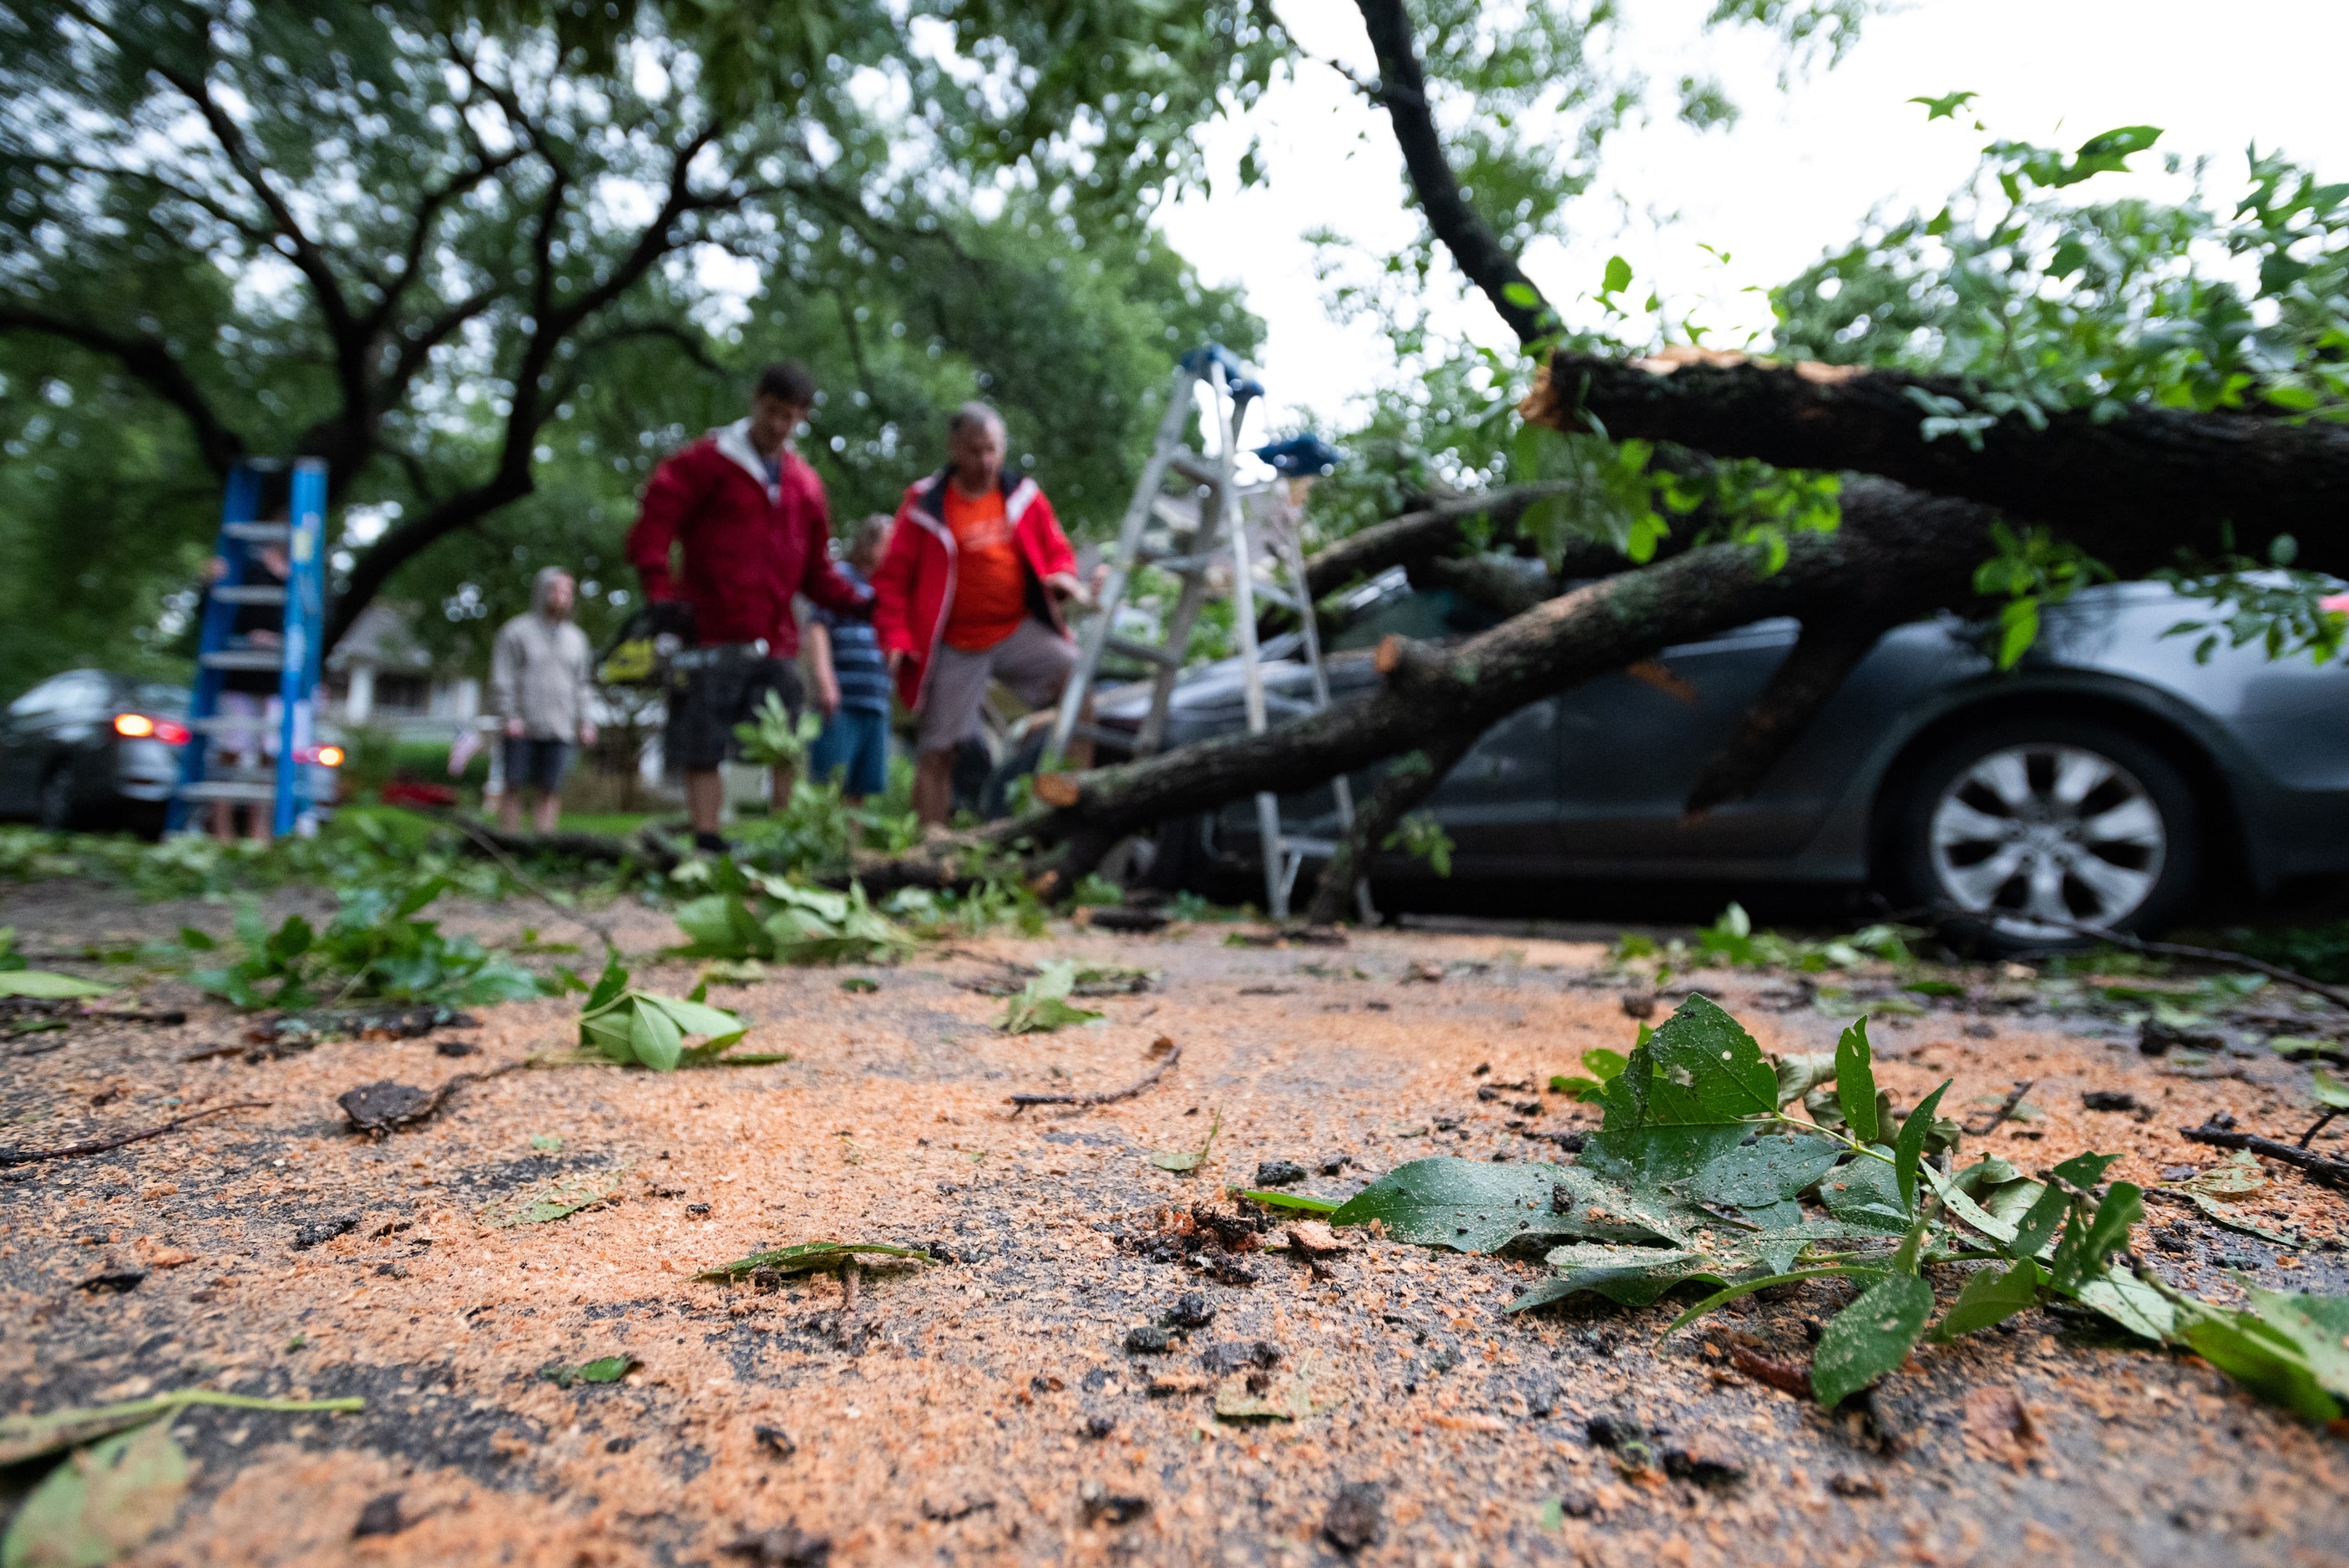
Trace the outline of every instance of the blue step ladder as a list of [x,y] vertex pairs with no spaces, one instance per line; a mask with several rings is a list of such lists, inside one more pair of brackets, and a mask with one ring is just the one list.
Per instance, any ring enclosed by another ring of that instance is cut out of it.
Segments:
[[[285,521],[259,518],[264,476],[286,471],[284,463],[257,459],[238,462],[228,478],[216,552],[227,569],[211,587],[199,640],[198,671],[190,707],[190,739],[182,751],[181,775],[167,814],[167,832],[184,829],[196,804],[221,800],[270,807],[274,835],[314,830],[335,799],[337,749],[318,743],[315,711],[325,599],[323,536],[327,470],[322,459],[300,459],[292,462]],[[274,759],[262,766],[213,764],[212,738],[246,723],[221,717],[221,699],[229,672],[274,672],[280,702]],[[233,635],[234,622],[242,605],[282,605],[282,642],[275,647],[252,645]],[[289,573],[285,587],[248,581],[256,552],[272,542],[285,546]]]

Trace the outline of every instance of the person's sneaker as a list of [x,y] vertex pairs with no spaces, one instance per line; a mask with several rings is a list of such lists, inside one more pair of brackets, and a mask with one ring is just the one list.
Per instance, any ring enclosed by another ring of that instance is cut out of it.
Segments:
[[726,841],[716,831],[696,832],[694,836],[694,846],[697,851],[715,855],[725,855],[729,850]]

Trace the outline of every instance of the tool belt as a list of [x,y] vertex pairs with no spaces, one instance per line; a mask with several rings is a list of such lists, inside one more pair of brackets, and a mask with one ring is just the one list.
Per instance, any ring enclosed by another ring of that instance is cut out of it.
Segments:
[[770,644],[763,638],[749,642],[722,644],[682,649],[670,655],[667,661],[670,668],[677,671],[690,671],[737,666],[763,660],[770,656]]

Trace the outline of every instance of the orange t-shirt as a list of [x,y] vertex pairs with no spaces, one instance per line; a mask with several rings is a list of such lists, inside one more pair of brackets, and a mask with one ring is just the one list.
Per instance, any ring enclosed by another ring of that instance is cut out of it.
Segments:
[[944,644],[959,651],[976,652],[989,648],[1012,634],[1027,614],[1024,573],[1000,491],[991,488],[980,497],[966,497],[951,480],[945,486],[944,517],[957,543],[957,583],[943,634]]

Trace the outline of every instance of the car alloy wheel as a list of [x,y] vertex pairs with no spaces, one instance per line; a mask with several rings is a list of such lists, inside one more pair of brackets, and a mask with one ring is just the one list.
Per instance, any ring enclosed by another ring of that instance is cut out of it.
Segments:
[[2081,745],[2026,743],[2003,747],[1980,756],[1946,782],[1931,808],[1929,822],[1930,870],[1946,901],[1971,913],[1992,915],[2000,933],[2011,938],[2059,940],[2078,935],[2075,924],[2107,928],[2122,924],[2144,907],[2158,884],[2171,848],[2168,827],[2151,790],[2117,760]]

